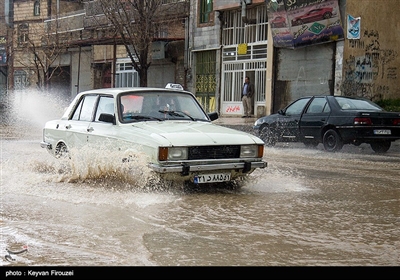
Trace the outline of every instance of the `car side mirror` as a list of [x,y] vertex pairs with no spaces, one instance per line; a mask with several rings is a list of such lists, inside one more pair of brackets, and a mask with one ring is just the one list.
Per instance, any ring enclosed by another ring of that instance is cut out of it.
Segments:
[[279,111],[278,109],[278,114],[283,115],[285,115],[285,113],[281,108]]
[[209,113],[208,115],[211,121],[213,121],[219,118],[219,116],[217,112],[211,112],[213,113]]
[[99,117],[99,121],[110,123],[116,124],[115,123],[115,119],[114,115],[105,113],[101,113]]

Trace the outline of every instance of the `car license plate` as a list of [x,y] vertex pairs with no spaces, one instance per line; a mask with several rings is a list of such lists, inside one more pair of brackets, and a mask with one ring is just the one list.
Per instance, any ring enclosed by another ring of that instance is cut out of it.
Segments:
[[374,134],[377,135],[391,135],[391,130],[387,130],[383,129],[381,130],[374,130]]
[[223,182],[232,180],[231,179],[231,174],[229,173],[219,173],[215,174],[206,174],[198,175],[194,177],[194,182],[195,184],[208,183]]

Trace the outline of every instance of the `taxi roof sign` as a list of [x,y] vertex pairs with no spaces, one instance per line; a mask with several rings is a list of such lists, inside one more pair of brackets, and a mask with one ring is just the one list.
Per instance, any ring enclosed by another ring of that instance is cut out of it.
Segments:
[[173,83],[169,83],[164,87],[166,88],[173,89],[184,90],[182,86],[183,85]]

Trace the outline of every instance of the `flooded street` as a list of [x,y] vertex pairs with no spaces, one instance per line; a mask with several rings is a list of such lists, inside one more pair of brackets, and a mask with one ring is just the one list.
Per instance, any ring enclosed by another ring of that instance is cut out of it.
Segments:
[[[35,114],[29,113],[25,124],[18,118],[9,126],[2,126],[1,151],[1,211],[0,266],[400,266],[400,147],[397,143],[384,155],[375,154],[369,146],[348,146],[338,153],[326,153],[319,145],[315,150],[294,144],[282,144],[265,150],[266,169],[255,171],[241,188],[184,188],[153,185],[150,189],[145,183],[148,175],[141,160],[126,168],[111,155],[83,153],[77,161],[59,161],[53,158],[39,145],[44,118],[36,119]],[[6,258],[7,250],[17,251],[27,247],[26,252]]]

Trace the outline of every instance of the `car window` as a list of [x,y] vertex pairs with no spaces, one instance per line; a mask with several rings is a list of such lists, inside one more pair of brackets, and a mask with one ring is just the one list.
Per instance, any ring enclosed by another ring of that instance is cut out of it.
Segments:
[[312,114],[325,113],[330,111],[330,109],[325,98],[326,97],[315,97],[309,106],[306,112],[308,114]]
[[373,103],[368,100],[358,99],[347,98],[341,97],[336,97],[336,99],[338,103],[342,110],[376,110],[381,111],[382,109],[377,105]]
[[301,114],[305,106],[310,99],[311,98],[303,98],[296,101],[287,107],[285,112],[287,116],[288,115],[297,115]]
[[96,101],[97,97],[96,95],[88,95],[83,98],[80,102],[75,110],[74,114],[72,118],[73,120],[90,121],[92,120],[94,105]]
[[122,96],[120,101],[122,106],[121,109],[123,108],[122,113],[142,113],[143,109],[143,105],[144,97],[138,94],[130,94],[128,95],[124,95]]
[[71,119],[74,120],[79,120],[79,118],[83,102],[84,99],[82,98],[75,110],[73,115]]
[[124,94],[120,97],[120,101],[124,108],[124,112],[122,115],[122,122],[137,121],[141,115],[143,120],[145,116],[163,120],[166,119],[191,119],[189,118],[204,120],[208,120],[207,116],[202,109],[194,97],[190,95],[174,92],[150,92],[142,93],[137,93]]
[[101,96],[97,107],[95,121],[98,121],[100,116],[100,114],[105,113],[114,115],[114,102],[113,97],[103,96]]

